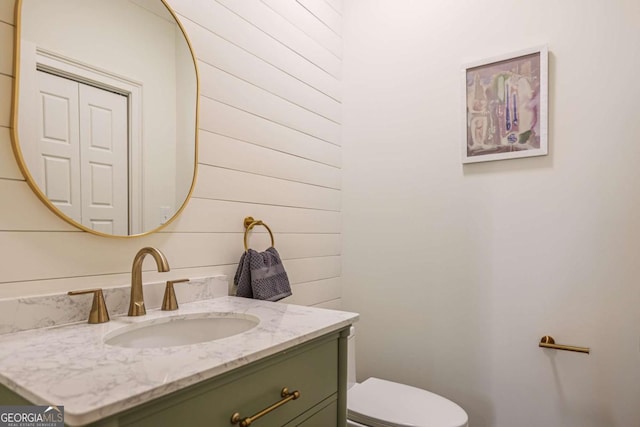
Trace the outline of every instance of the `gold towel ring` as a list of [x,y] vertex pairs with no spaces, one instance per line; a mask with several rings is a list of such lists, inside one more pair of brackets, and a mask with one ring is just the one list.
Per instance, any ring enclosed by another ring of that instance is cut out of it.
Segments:
[[271,230],[265,223],[260,220],[254,220],[254,218],[249,216],[244,219],[244,225],[245,229],[244,238],[244,243],[245,251],[248,251],[248,234],[251,229],[256,225],[260,225],[265,227],[269,233],[271,240],[271,246],[274,247],[274,238],[273,234]]

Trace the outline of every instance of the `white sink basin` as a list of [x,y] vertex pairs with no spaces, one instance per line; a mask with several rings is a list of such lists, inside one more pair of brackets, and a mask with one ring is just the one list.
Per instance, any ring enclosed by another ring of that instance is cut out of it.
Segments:
[[209,313],[197,315],[161,318],[139,323],[122,328],[107,335],[103,341],[108,345],[132,348],[149,348],[170,347],[188,345],[211,341],[228,337],[242,333],[258,325],[260,319],[256,317],[238,313]]

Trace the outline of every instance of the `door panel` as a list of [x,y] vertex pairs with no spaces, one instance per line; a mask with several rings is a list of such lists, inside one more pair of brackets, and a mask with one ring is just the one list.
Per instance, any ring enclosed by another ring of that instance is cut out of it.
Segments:
[[82,195],[82,224],[92,228],[96,227],[103,229],[110,223],[110,234],[128,235],[128,160],[127,97],[86,85],[80,85],[79,93],[81,157]]
[[43,175],[44,187],[47,196],[54,204],[61,208],[67,208],[71,209],[72,200],[77,199],[76,197],[72,197],[72,178],[71,180],[72,168],[68,158],[50,156],[42,154]]
[[68,216],[78,220],[81,216],[80,189],[80,173],[78,119],[78,83],[38,71],[38,103],[37,107],[39,111],[38,132],[38,150],[37,154],[39,158],[40,169],[35,171],[35,180],[55,206]]

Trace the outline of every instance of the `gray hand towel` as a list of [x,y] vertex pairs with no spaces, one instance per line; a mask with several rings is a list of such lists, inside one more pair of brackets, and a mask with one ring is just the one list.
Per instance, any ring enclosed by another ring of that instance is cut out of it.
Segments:
[[272,301],[277,301],[292,294],[288,278],[280,257],[276,249],[272,247],[263,252],[260,252],[250,249],[242,255],[238,268],[234,277],[234,283],[237,287],[236,296]]
[[236,272],[234,278],[234,285],[237,286],[236,295],[237,296],[248,298],[253,298],[253,293],[251,287],[251,280],[248,256],[247,257],[248,252],[243,252]]

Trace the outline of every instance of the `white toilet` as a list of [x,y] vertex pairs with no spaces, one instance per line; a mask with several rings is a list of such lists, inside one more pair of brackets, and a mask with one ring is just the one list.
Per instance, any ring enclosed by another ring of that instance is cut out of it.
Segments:
[[468,417],[465,411],[455,403],[429,391],[372,377],[359,384],[355,382],[355,331],[352,326],[348,340],[348,366],[347,427],[468,427]]

